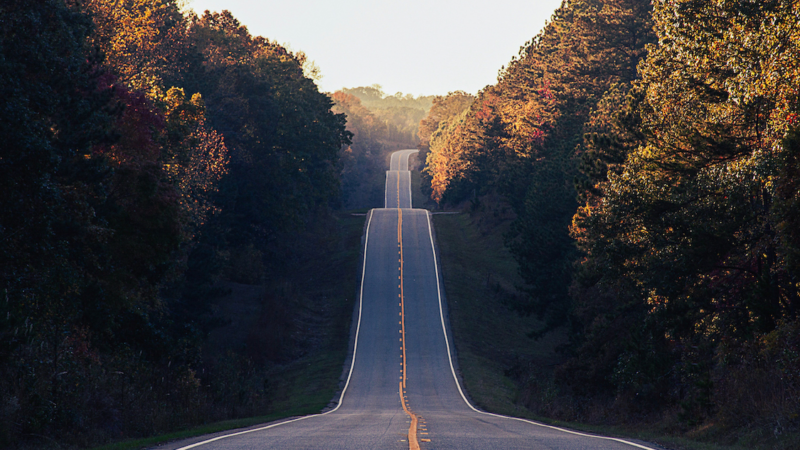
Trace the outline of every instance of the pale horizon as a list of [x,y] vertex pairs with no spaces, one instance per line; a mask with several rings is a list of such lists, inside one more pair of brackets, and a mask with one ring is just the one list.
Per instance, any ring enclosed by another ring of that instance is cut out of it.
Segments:
[[521,46],[538,34],[557,7],[561,4],[561,0],[542,0],[538,2],[499,0],[492,3],[490,9],[485,2],[469,1],[432,1],[412,0],[397,2],[295,0],[291,2],[259,2],[251,0],[189,0],[186,7],[201,15],[204,10],[218,11],[228,10],[254,35],[259,35],[285,45],[295,52],[301,51],[319,67],[322,77],[317,83],[322,91],[331,92],[341,89],[379,84],[387,94],[442,95],[452,91],[461,90],[474,94],[486,86],[496,82],[498,70],[517,55]]

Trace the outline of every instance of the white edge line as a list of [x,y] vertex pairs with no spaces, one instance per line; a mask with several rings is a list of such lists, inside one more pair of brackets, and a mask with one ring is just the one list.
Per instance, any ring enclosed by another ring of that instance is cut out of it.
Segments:
[[537,426],[552,429],[574,435],[613,441],[625,444],[645,450],[656,450],[656,449],[631,442],[622,439],[588,434],[574,431],[533,421],[526,419],[490,413],[478,410],[468,401],[463,392],[455,372],[448,340],[442,305],[441,289],[439,279],[439,273],[435,249],[432,236],[431,216],[430,212],[426,210],[427,220],[435,270],[440,317],[447,353],[452,375],[460,395],[468,407],[477,413],[495,417],[509,419],[528,423]]
[[232,437],[268,429],[282,425],[314,417],[320,417],[337,411],[341,405],[352,376],[353,371],[356,358],[356,354],[362,314],[364,281],[366,264],[368,241],[372,215],[372,209],[369,214],[365,240],[361,282],[359,297],[359,305],[357,326],[354,343],[352,360],[349,373],[346,382],[339,399],[337,406],[333,409],[324,413],[305,416],[266,426],[254,429],[233,433],[220,436],[176,449],[177,450],[186,450],[220,440]]
[[413,208],[412,194],[411,183],[411,172],[412,171],[408,170],[406,172],[408,176],[408,182],[409,190],[408,188],[409,194],[409,208]]

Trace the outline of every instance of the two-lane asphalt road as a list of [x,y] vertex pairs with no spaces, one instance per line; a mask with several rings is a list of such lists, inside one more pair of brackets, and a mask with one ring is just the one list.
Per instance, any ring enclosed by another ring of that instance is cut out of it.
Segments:
[[409,157],[416,150],[406,150],[393,153],[386,183],[386,207],[369,211],[366,235],[356,336],[349,376],[336,408],[323,414],[308,416],[218,436],[192,439],[162,448],[281,449],[599,449],[616,450],[654,447],[622,440],[587,435],[518,419],[481,412],[471,406],[463,395],[454,372],[441,295],[441,286],[433,242],[430,215],[426,210],[411,208]]

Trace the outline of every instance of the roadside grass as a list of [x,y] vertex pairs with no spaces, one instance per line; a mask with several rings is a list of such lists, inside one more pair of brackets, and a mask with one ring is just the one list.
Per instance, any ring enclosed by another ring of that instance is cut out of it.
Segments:
[[[305,261],[292,275],[288,295],[293,301],[292,309],[296,314],[294,339],[300,342],[301,354],[285,363],[273,365],[267,372],[272,398],[269,412],[265,415],[210,423],[151,437],[121,441],[97,447],[93,450],[129,450],[153,447],[170,442],[218,432],[248,427],[292,417],[319,413],[329,404],[341,387],[344,363],[348,352],[351,321],[358,287],[358,265],[366,210],[335,213],[335,229],[322,238],[330,251],[319,252],[318,258]],[[235,325],[248,322],[244,315],[254,308],[251,304],[229,309],[221,309]],[[243,345],[244,333],[238,333],[233,342],[230,336],[216,338],[225,339],[224,346]],[[261,287],[241,285],[234,292],[264,291]],[[260,295],[250,293],[241,303],[259,302]]]
[[412,204],[413,208],[425,209],[432,210],[436,208],[436,204],[430,199],[425,196],[418,187],[419,187],[420,183],[420,173],[416,170],[411,171],[412,185]]
[[502,243],[502,233],[508,224],[505,220],[489,231],[483,233],[469,213],[451,215],[437,214],[433,217],[455,347],[465,387],[476,406],[491,412],[516,416],[527,413],[526,409],[518,405],[519,383],[513,378],[528,370],[531,363],[544,368],[550,367],[560,360],[554,348],[564,340],[564,334],[554,334],[540,341],[534,341],[526,335],[540,324],[534,317],[523,317],[508,306],[517,295],[515,287],[520,283],[515,262]]
[[281,412],[270,415],[249,418],[224,421],[204,425],[184,430],[162,435],[145,438],[128,440],[117,442],[94,448],[93,450],[130,450],[147,448],[170,442],[218,432],[248,427],[281,419],[298,415],[307,414],[299,411],[294,414]]

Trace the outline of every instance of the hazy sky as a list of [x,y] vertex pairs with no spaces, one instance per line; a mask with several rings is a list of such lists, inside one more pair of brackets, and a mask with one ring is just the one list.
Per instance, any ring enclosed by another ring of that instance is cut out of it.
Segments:
[[519,52],[519,47],[536,35],[560,4],[562,0],[403,0],[189,0],[188,7],[200,14],[207,9],[214,11],[227,9],[255,35],[260,35],[306,53],[320,68],[322,75],[319,85],[323,91],[334,91],[341,88],[380,84],[388,95],[400,91],[416,95],[445,94],[450,91],[463,90],[474,94],[486,85],[495,83],[498,70]]

